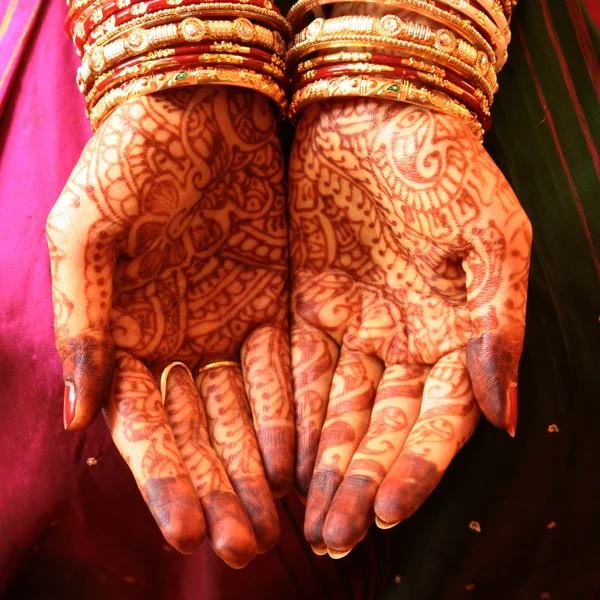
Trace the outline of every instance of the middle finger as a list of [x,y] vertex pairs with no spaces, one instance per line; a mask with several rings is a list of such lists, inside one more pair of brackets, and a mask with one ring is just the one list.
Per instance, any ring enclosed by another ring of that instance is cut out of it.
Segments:
[[200,369],[196,377],[196,385],[205,407],[208,420],[208,429],[211,443],[224,466],[235,491],[243,504],[252,523],[258,544],[258,553],[264,553],[276,545],[279,539],[280,529],[274,501],[265,474],[255,434],[250,410],[243,382],[241,368],[237,366],[219,366],[215,362],[215,367],[207,369],[208,365]]
[[308,495],[304,530],[307,540],[313,545],[321,545],[323,541],[323,527],[329,507],[354,453],[368,428],[374,396],[383,370],[383,364],[378,358],[361,353],[342,350],[333,378],[326,418],[321,435],[315,469],[310,486]]

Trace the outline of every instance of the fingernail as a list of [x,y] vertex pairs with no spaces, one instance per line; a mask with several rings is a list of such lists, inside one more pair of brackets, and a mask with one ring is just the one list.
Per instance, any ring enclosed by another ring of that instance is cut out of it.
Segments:
[[352,548],[348,550],[343,552],[339,552],[331,549],[332,548],[327,548],[327,552],[331,558],[336,559],[340,559],[346,556],[351,552]]
[[63,417],[64,421],[64,426],[65,430],[68,430],[74,418],[75,414],[76,400],[76,396],[75,389],[73,383],[69,382],[65,382],[64,403]]
[[507,402],[507,431],[511,437],[515,438],[518,412],[518,400],[517,383],[513,381],[509,386]]
[[320,546],[310,544],[313,551],[316,555],[321,556],[325,555],[328,551],[326,545]]
[[375,518],[375,522],[378,528],[385,530],[392,528],[400,523],[400,521],[397,521],[393,523],[389,523],[385,521],[384,521],[377,516]]

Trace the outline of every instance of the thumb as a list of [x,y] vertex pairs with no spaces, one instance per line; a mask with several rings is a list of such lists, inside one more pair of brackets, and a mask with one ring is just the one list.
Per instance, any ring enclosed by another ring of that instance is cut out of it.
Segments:
[[467,363],[475,397],[483,413],[493,425],[507,430],[511,436],[515,436],[518,407],[517,402],[517,372],[523,344],[525,325],[525,313],[531,240],[531,227],[526,215],[519,206],[518,211],[513,211],[505,224],[490,219],[484,228],[474,230],[468,253],[463,262],[463,267],[466,273],[467,299],[471,318],[472,334],[467,346]]
[[57,349],[62,363],[65,386],[64,407],[64,429],[72,430],[83,429],[93,422],[107,399],[112,383],[114,356],[113,342],[109,324],[115,262],[114,241],[102,223],[92,204],[80,201],[67,185],[61,197],[49,215],[46,230],[51,266],[55,337]]

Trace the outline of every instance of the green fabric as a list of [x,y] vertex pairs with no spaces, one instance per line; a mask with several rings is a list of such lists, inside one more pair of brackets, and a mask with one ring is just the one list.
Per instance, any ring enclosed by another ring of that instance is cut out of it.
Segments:
[[[493,126],[484,144],[508,179],[532,222],[534,235],[527,316],[527,330],[519,383],[520,416],[515,440],[482,420],[471,440],[459,454],[432,496],[415,515],[388,533],[376,532],[375,539],[383,545],[391,539],[393,553],[387,571],[385,600],[454,600],[460,598],[483,600],[597,600],[600,596],[600,266],[597,257],[600,250],[600,165],[596,148],[600,132],[600,112],[592,72],[600,91],[598,64],[600,37],[581,0],[521,0],[514,12],[509,61],[499,76],[500,90],[492,108]],[[479,534],[468,526],[473,520],[480,524]],[[548,431],[553,424],[559,431]]]
[[[499,76],[500,90],[492,110],[494,124],[485,145],[512,185],[533,225],[534,239],[529,291],[526,340],[519,381],[520,417],[515,441],[483,422],[449,470],[437,491],[416,516],[401,525],[394,537],[395,554],[391,567],[401,579],[389,585],[387,597],[408,600],[440,600],[466,597],[489,600],[551,599],[580,600],[600,597],[600,480],[598,464],[600,453],[600,282],[596,257],[600,248],[600,184],[594,156],[600,131],[598,100],[589,69],[597,66],[598,33],[578,0],[522,0],[515,10],[509,63]],[[481,534],[468,528],[472,520],[480,522]],[[586,24],[586,30],[576,29],[575,22]],[[559,432],[548,432],[549,425],[556,425]],[[582,48],[588,48],[587,63]]]

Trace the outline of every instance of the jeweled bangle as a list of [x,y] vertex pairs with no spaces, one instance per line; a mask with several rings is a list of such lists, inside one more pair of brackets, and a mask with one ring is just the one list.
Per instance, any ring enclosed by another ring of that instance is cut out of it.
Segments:
[[484,95],[468,81],[452,70],[412,57],[404,57],[388,54],[368,52],[340,52],[327,55],[321,55],[298,64],[295,70],[295,77],[308,71],[324,66],[336,64],[344,64],[356,62],[369,63],[394,67],[401,67],[415,70],[447,80],[480,100],[484,101],[483,106],[487,109],[488,105]]
[[293,43],[296,46],[310,40],[315,40],[325,36],[352,34],[378,35],[386,38],[401,39],[433,47],[439,50],[448,52],[470,65],[479,67],[489,63],[493,66],[495,62],[494,54],[489,55],[485,52],[481,51],[447,29],[433,29],[427,25],[404,20],[392,13],[381,17],[361,15],[342,16],[327,19],[317,18],[308,26],[295,36]]
[[85,88],[93,78],[125,59],[140,55],[152,50],[185,43],[195,43],[205,40],[235,41],[255,44],[265,49],[277,52],[275,43],[274,32],[254,24],[244,18],[239,18],[234,21],[204,21],[191,16],[178,23],[170,23],[146,29],[138,27],[125,35],[103,46],[94,46],[89,53],[84,56],[81,66],[78,70],[77,83]]
[[[227,19],[242,17],[255,21],[288,37],[292,34],[288,21],[278,13],[250,4],[235,2],[207,2],[200,4],[190,1],[185,5],[181,5],[168,21],[178,20],[186,16],[199,17],[203,19],[219,17]],[[83,39],[74,36],[73,40],[76,46],[80,50],[93,43],[105,34],[107,29],[106,22],[100,24]],[[133,17],[129,14],[129,9],[111,16],[110,29],[113,31],[132,22]],[[154,7],[157,9],[144,15],[146,19],[144,25],[154,25],[164,22],[165,10]],[[155,15],[159,15],[157,22],[153,23]],[[176,9],[165,9],[173,11]]]
[[329,51],[337,49],[344,49],[348,50],[354,47],[392,51],[406,55],[419,57],[452,69],[470,81],[477,87],[484,91],[491,106],[497,86],[495,71],[489,67],[485,76],[478,70],[449,54],[421,44],[388,38],[384,41],[380,36],[361,34],[352,34],[343,37],[331,36],[316,41],[307,41],[300,45],[291,47],[286,56],[286,62],[289,68],[305,56],[324,50]]
[[431,88],[443,91],[462,103],[476,113],[483,127],[484,131],[488,131],[491,125],[491,120],[488,105],[469,93],[461,87],[440,76],[421,72],[415,69],[370,63],[348,63],[344,64],[330,65],[305,72],[294,84],[294,93],[309,83],[322,79],[362,73],[378,77],[381,75],[387,78],[398,78],[426,85]]
[[502,32],[498,27],[490,18],[487,13],[478,9],[472,4],[464,0],[435,0],[439,3],[449,6],[472,21],[474,27],[478,29],[490,43],[494,51],[496,58],[495,70],[498,73],[506,62],[508,55],[507,47],[508,42]]
[[[477,47],[483,50],[491,57],[494,53],[489,44],[472,25],[470,21],[466,20],[452,11],[444,10],[426,0],[385,0],[385,6],[392,10],[397,8],[411,11],[429,18],[451,29]],[[316,7],[344,2],[372,4],[381,4],[381,0],[299,0],[290,10],[286,16],[295,32],[301,27],[303,17]]]
[[94,132],[112,111],[125,101],[147,95],[180,87],[211,84],[241,87],[251,89],[266,95],[274,101],[283,117],[287,108],[287,101],[285,91],[270,76],[235,67],[219,67],[207,68],[198,67],[181,71],[177,70],[153,74],[130,80],[123,85],[110,91],[101,97],[97,104],[91,108],[88,114]]
[[510,21],[504,12],[500,3],[495,0],[469,0],[474,4],[480,7],[480,9],[486,12],[502,33],[506,40],[507,44],[509,44],[511,40]]
[[453,116],[465,124],[481,140],[483,136],[483,129],[475,114],[459,102],[453,99],[443,92],[432,90],[424,86],[418,86],[407,80],[361,75],[345,76],[329,79],[324,79],[308,84],[302,88],[294,95],[290,104],[289,115],[292,120],[308,104],[321,100],[342,97],[373,97],[409,103]]
[[216,42],[194,45],[189,44],[168,48],[164,48],[152,51],[144,55],[120,63],[114,68],[104,72],[96,78],[91,80],[90,85],[85,86],[80,84],[79,88],[81,93],[87,96],[91,91],[92,87],[97,89],[102,82],[113,75],[119,69],[129,67],[142,61],[149,61],[174,56],[194,54],[198,55],[208,53],[222,53],[249,57],[255,59],[264,63],[271,64],[284,74],[286,70],[285,62],[276,54],[272,54],[260,49],[227,42]]
[[[115,15],[116,25],[120,19],[117,13],[123,11],[128,14],[128,19],[134,18],[160,10],[183,5],[197,3],[199,0],[95,0],[92,4],[86,7],[74,18],[67,17],[65,24],[65,29],[68,36],[77,38],[82,44],[89,34],[91,30],[105,21]],[[280,14],[280,9],[269,0],[237,0],[241,4],[248,4]]]
[[126,66],[120,66],[108,77],[94,86],[85,97],[87,106],[93,106],[104,93],[128,80],[152,73],[156,73],[174,69],[185,70],[191,66],[214,65],[233,65],[269,75],[283,87],[287,87],[288,83],[284,72],[269,62],[265,62],[248,57],[244,57],[232,54],[211,53],[199,54],[194,54],[166,57],[148,60],[143,57],[130,61],[134,63]]
[[295,69],[299,74],[324,64],[346,62],[376,62],[384,64],[388,64],[386,60],[393,60],[392,66],[396,64],[443,75],[446,71],[435,64],[412,58],[405,58],[399,57],[394,54],[377,53],[366,51],[340,51],[327,54],[320,54],[314,58],[308,59],[297,64]]
[[[191,18],[197,18],[205,10],[211,7],[228,12],[230,20],[236,17],[235,11],[239,4],[218,2],[219,3],[203,3],[177,7],[160,11],[134,19],[120,26],[109,27],[101,36],[92,43],[86,42],[83,49],[88,55],[93,47],[108,45],[114,39],[124,35],[135,29],[153,27]],[[277,53],[285,52],[285,43],[280,33],[269,29],[274,39],[275,46],[283,49]],[[249,27],[245,34],[252,34]],[[77,52],[80,57],[82,52],[77,48]],[[245,21],[252,23],[245,17]],[[103,22],[102,26],[107,25]]]

